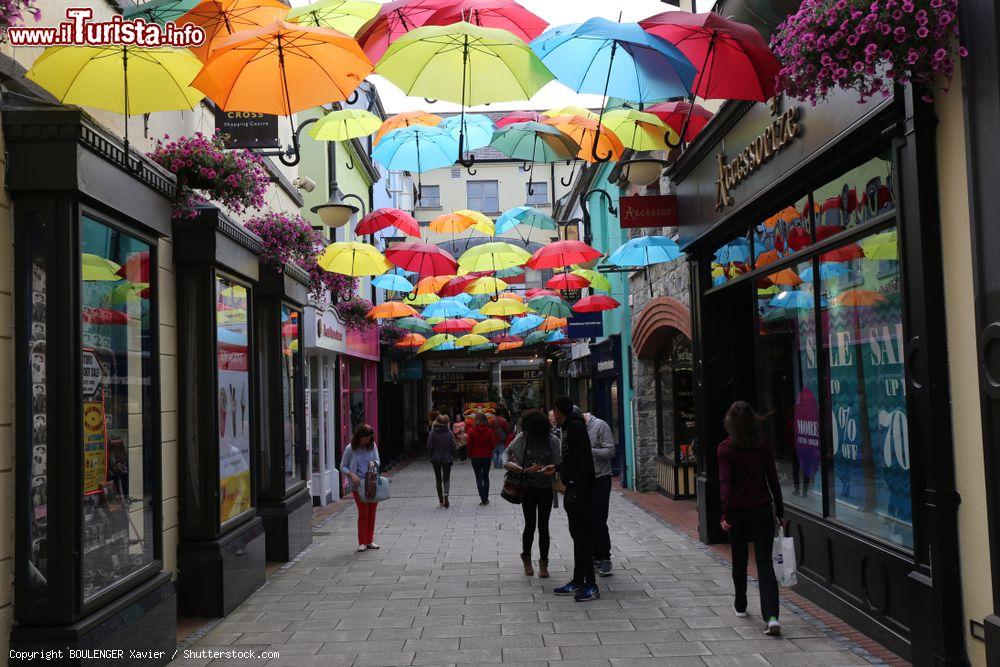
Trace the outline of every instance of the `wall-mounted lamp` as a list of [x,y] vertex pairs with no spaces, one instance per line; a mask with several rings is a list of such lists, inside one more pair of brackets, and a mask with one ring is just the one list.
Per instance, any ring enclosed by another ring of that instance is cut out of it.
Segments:
[[655,182],[659,179],[664,168],[668,163],[664,160],[652,157],[649,152],[641,152],[631,159],[621,163],[622,174],[629,183],[636,186],[646,186]]
[[[331,186],[332,195],[326,203],[311,207],[311,211],[318,215],[323,224],[328,227],[335,228],[343,226],[349,222],[352,216],[360,210],[363,215],[367,215],[365,203],[361,197],[351,194],[340,195],[338,186],[334,182]],[[356,206],[346,203],[344,199],[356,199],[360,205],[360,209]]]

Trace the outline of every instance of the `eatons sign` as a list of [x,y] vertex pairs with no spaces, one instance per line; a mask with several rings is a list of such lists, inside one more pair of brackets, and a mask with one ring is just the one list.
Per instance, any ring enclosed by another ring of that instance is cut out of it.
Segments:
[[731,160],[722,152],[717,154],[718,175],[716,182],[717,190],[716,211],[720,211],[734,203],[731,192],[774,156],[791,144],[800,133],[801,127],[798,122],[799,116],[799,107],[790,107],[779,115],[775,98],[769,102],[773,119],[760,135]]

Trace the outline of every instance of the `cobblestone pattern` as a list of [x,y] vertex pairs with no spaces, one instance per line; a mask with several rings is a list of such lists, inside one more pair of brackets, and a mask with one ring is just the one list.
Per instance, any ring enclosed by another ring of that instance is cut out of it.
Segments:
[[[325,522],[311,547],[297,559],[273,572],[264,586],[234,612],[199,635],[187,649],[274,651],[278,656],[259,664],[306,666],[512,664],[589,665],[854,665],[878,662],[867,653],[825,633],[808,614],[783,609],[783,638],[763,637],[755,592],[751,588],[750,618],[737,619],[732,612],[731,581],[727,567],[689,538],[614,492],[611,511],[614,576],[600,580],[602,599],[588,604],[554,596],[551,590],[568,579],[572,549],[562,508],[552,512],[551,580],[524,577],[519,559],[522,513],[499,498],[500,472],[492,471],[492,504],[480,507],[470,465],[457,464],[452,475],[451,509],[438,509],[430,466],[423,462],[410,465],[392,478],[392,499],[380,505],[376,532],[381,551],[354,552],[356,511],[351,505]],[[174,666],[249,664],[202,658],[183,659],[181,652]]]

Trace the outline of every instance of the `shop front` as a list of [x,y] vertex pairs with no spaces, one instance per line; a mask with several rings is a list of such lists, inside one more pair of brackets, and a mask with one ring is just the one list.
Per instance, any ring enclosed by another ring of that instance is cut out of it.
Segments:
[[[682,246],[690,262],[694,364],[685,364],[686,342],[677,338],[648,352],[658,358],[658,401],[667,385],[677,401],[673,388],[693,367],[693,388],[698,442],[697,481],[701,539],[721,542],[716,444],[723,439],[723,415],[734,400],[747,400],[757,408],[775,452],[790,531],[796,542],[801,591],[917,664],[946,664],[961,657],[962,629],[954,484],[944,332],[933,124],[927,107],[906,89],[893,98],[858,103],[856,94],[838,92],[814,108],[786,100],[765,104],[730,103],[676,164],[671,177],[677,188]],[[685,458],[675,445],[675,464]]]
[[545,373],[536,365],[530,368],[516,367],[510,368],[511,364],[503,363],[499,365],[499,376],[501,401],[508,409],[512,417],[521,414],[524,410],[540,408],[544,406],[544,385]]
[[616,455],[612,465],[613,474],[618,475],[623,467],[625,458],[624,411],[622,372],[621,335],[613,335],[598,343],[590,345],[590,358],[593,369],[591,392],[590,412],[607,422],[611,428],[616,444]]
[[338,357],[338,362],[340,441],[338,445],[338,461],[345,447],[350,443],[354,430],[362,424],[368,424],[379,434],[378,384],[379,338],[377,327],[371,327],[362,331],[347,329],[344,339],[345,349]]
[[323,506],[340,498],[339,457],[337,443],[340,438],[336,419],[337,379],[339,371],[337,354],[346,350],[347,330],[332,307],[319,308],[311,304],[304,308],[303,319],[303,344],[308,366],[305,410],[308,441],[311,451],[311,488],[314,505]]
[[489,370],[452,371],[450,366],[446,368],[438,367],[431,367],[427,369],[431,382],[432,393],[431,398],[433,409],[447,414],[454,419],[455,415],[463,414],[465,403],[484,403],[491,400],[491,374]]

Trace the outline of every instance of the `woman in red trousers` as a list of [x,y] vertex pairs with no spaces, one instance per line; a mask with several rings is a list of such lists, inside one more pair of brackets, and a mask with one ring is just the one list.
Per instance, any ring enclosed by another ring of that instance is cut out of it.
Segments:
[[496,435],[486,415],[480,412],[476,416],[475,423],[472,428],[467,431],[469,455],[476,478],[477,487],[481,500],[480,505],[489,505],[489,475],[493,452],[497,442]]
[[361,424],[356,428],[350,444],[344,449],[340,470],[348,479],[348,490],[352,492],[358,509],[358,552],[381,548],[373,540],[377,506],[377,502],[363,502],[359,492],[363,492],[364,477],[373,461],[376,467],[381,466],[377,445],[374,440],[374,430],[369,424]]

